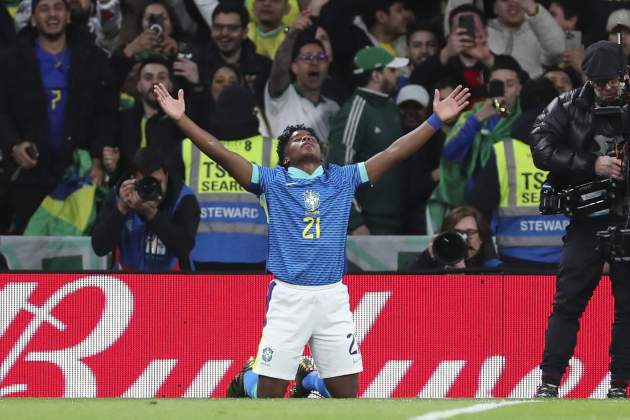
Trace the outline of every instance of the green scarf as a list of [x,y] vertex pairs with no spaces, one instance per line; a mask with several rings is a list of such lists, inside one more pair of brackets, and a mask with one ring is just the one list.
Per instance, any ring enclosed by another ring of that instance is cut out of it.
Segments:
[[[511,132],[512,124],[521,113],[520,104],[517,99],[515,108],[507,118],[501,118],[497,124],[490,132],[487,128],[488,120],[484,121],[482,128],[475,136],[466,159],[460,163],[453,162],[441,157],[439,172],[439,183],[429,199],[428,208],[430,219],[427,224],[429,233],[439,231],[443,220],[448,213],[454,208],[465,204],[464,197],[468,181],[479,169],[485,165],[491,155],[494,144],[503,140],[511,138]],[[462,113],[454,126],[450,131],[446,140],[446,145],[456,137],[470,115],[475,113],[483,105],[483,101],[474,105],[470,111]]]

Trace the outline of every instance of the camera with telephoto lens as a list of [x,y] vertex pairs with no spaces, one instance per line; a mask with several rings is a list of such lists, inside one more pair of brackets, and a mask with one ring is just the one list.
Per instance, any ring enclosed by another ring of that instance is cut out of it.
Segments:
[[141,200],[146,201],[153,201],[160,202],[163,196],[162,189],[159,180],[152,176],[146,176],[141,179],[135,181],[134,186]]
[[164,19],[163,15],[159,14],[150,14],[148,17],[148,28],[157,35],[161,35],[164,31]]
[[444,232],[436,236],[432,245],[434,255],[437,261],[447,266],[456,264],[465,259],[468,253],[467,234],[452,230],[454,231],[450,231]]

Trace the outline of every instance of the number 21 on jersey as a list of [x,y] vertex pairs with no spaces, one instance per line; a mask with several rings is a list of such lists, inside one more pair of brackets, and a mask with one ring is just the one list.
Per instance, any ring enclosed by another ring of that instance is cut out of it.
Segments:
[[302,220],[306,223],[302,233],[302,237],[306,239],[320,239],[320,217],[306,217]]

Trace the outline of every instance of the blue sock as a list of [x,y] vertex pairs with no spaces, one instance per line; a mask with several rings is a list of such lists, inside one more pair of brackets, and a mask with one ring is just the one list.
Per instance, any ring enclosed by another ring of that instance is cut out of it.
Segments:
[[243,380],[245,392],[247,396],[253,399],[257,399],[257,391],[258,375],[252,370],[247,370],[243,375]]
[[302,385],[303,385],[305,389],[318,392],[321,395],[326,398],[332,398],[329,392],[327,389],[324,381],[315,370],[306,376],[302,381]]

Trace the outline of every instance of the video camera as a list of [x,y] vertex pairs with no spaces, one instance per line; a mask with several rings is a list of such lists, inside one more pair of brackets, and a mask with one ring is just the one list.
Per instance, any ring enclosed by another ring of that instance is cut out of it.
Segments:
[[[630,210],[630,136],[630,79],[628,75],[628,67],[619,70],[619,94],[617,99],[593,108],[593,124],[598,135],[595,139],[602,153],[616,158],[622,161],[623,181],[617,181],[611,178],[597,180],[575,186],[571,186],[559,189],[548,181],[543,184],[541,191],[540,210],[541,214],[556,214],[563,213],[570,217],[577,218],[607,212],[616,221],[626,219],[622,224],[614,224],[596,233],[598,251],[608,261],[630,261]],[[622,58],[618,62],[625,62],[625,56],[621,47],[621,34],[618,34],[617,44]]]

